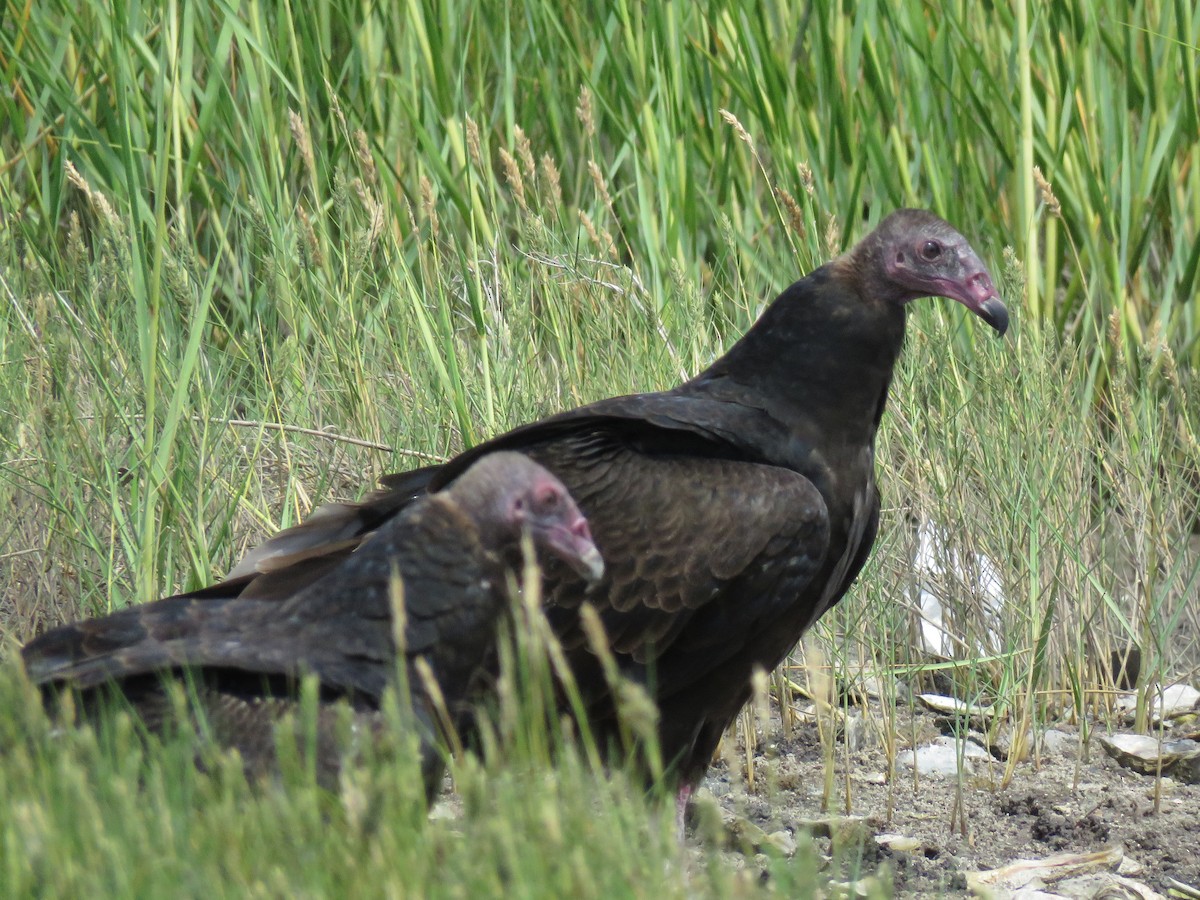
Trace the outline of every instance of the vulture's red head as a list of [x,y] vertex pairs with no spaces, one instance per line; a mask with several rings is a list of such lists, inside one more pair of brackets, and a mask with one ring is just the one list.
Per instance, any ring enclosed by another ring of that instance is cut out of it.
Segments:
[[866,264],[859,269],[877,283],[870,285],[874,294],[901,304],[925,296],[939,296],[957,300],[1003,335],[1008,327],[1008,314],[982,261],[964,237],[948,223],[928,211],[916,209],[900,209],[890,214],[851,252]]
[[472,511],[485,542],[492,549],[504,552],[518,548],[521,534],[527,531],[536,549],[559,557],[589,582],[599,581],[604,572],[603,560],[593,541],[588,523],[561,481],[547,470],[522,454],[498,450],[481,457],[446,489],[462,507]]

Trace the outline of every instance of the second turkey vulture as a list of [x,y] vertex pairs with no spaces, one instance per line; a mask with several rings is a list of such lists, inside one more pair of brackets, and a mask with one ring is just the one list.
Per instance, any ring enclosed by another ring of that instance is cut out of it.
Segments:
[[218,743],[237,747],[252,773],[274,767],[276,721],[296,704],[297,679],[309,673],[319,681],[317,767],[328,784],[341,764],[332,701],[345,698],[363,729],[377,727],[382,694],[396,675],[394,600],[403,596],[405,656],[428,794],[440,783],[441,755],[435,741],[437,715],[415,661],[424,658],[452,715],[464,704],[473,678],[492,651],[497,617],[505,603],[508,577],[521,563],[520,538],[526,530],[539,554],[561,560],[584,580],[597,580],[604,569],[585,520],[559,480],[519,453],[501,452],[479,460],[445,491],[422,498],[385,523],[369,538],[320,555],[317,578],[300,557],[287,561],[283,579],[258,578],[257,591],[231,596],[181,595],[53,629],[32,641],[22,650],[26,669],[34,683],[89,693],[113,684],[154,727],[170,711],[162,676],[185,671],[191,676],[208,725]]

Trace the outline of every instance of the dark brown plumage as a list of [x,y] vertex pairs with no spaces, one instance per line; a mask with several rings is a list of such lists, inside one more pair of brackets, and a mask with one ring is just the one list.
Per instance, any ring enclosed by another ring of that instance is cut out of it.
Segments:
[[[1008,315],[979,256],[953,227],[927,211],[900,209],[856,246],[786,289],[736,345],[699,376],[669,391],[608,399],[526,425],[464,453],[447,464],[385,478],[385,490],[357,507],[346,506],[282,534],[251,553],[220,592],[254,589],[254,570],[277,565],[277,558],[352,541],[427,492],[444,489],[472,462],[503,448],[527,453],[561,478],[588,517],[607,568],[604,580],[585,597],[598,608],[624,675],[649,686],[659,707],[661,749],[685,792],[701,778],[725,728],[746,700],[753,670],[775,668],[811,624],[845,594],[869,555],[879,522],[879,499],[874,476],[874,440],[904,336],[907,301],[927,295],[957,299],[1003,335]],[[547,569],[546,612],[566,648],[595,729],[606,739],[617,735],[608,684],[581,635],[578,608],[585,595],[581,580],[560,565]]]
[[[383,524],[352,553],[355,543],[318,555],[319,566],[306,566],[300,555],[289,559],[276,580],[266,573],[255,579],[254,589],[222,596],[206,592],[179,596],[54,629],[31,642],[22,650],[29,678],[45,687],[68,686],[85,693],[115,683],[153,727],[167,714],[168,699],[162,689],[162,674],[186,670],[191,674],[210,729],[220,743],[238,747],[252,772],[274,765],[276,719],[295,705],[298,678],[309,673],[318,679],[323,700],[346,699],[361,729],[378,726],[381,696],[396,674],[393,606],[396,575],[403,589],[405,654],[428,791],[440,783],[441,757],[434,739],[437,719],[415,662],[426,660],[452,713],[457,713],[482,662],[492,652],[496,620],[505,602],[508,574],[519,565],[521,532],[526,531],[543,557],[559,559],[585,579],[596,580],[604,569],[587,524],[560,481],[522,455],[506,451],[479,460],[445,491],[423,497]],[[318,768],[327,778],[338,771],[339,755],[333,727],[338,712],[323,702],[318,711]],[[306,585],[296,588],[300,572]]]
[[737,344],[699,376],[669,391],[608,399],[515,429],[442,465],[387,477],[384,490],[360,504],[335,507],[253,550],[226,581],[196,595],[212,598],[255,595],[332,564],[360,539],[428,492],[445,490],[473,462],[505,449],[524,452],[561,478],[587,516],[606,565],[605,578],[585,595],[583,580],[560,564],[547,566],[546,611],[568,654],[595,730],[604,740],[618,738],[608,683],[582,636],[578,611],[584,598],[595,605],[609,633],[619,666],[626,676],[647,685],[659,706],[661,750],[685,793],[701,778],[725,728],[746,700],[753,670],[775,668],[808,627],[843,596],[867,560],[879,523],[879,500],[874,477],[874,443],[905,329],[905,303],[921,296],[945,296],[961,302],[1003,335],[1008,316],[980,259],[959,232],[929,212],[900,209],[845,255],[821,267],[784,291]]

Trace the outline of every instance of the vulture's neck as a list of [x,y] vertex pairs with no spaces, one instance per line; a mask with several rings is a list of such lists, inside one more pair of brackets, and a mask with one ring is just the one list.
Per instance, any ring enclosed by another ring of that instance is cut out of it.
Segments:
[[904,339],[905,311],[900,304],[873,298],[861,288],[860,271],[851,257],[844,257],[823,266],[789,287],[767,309],[753,327],[722,357],[688,384],[689,389],[762,409],[786,427],[793,436],[833,461],[840,453],[873,445],[895,364]]

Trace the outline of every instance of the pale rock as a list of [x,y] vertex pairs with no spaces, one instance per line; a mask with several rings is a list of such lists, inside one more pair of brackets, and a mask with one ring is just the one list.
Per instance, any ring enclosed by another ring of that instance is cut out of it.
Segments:
[[897,755],[897,765],[908,768],[915,767],[918,773],[926,775],[956,776],[959,772],[961,763],[963,774],[974,774],[974,761],[992,759],[986,750],[971,742],[959,742],[949,737],[943,736],[938,738],[932,743],[918,748],[914,751],[906,750]]
[[1111,873],[1118,868],[1124,855],[1120,847],[1111,847],[1104,850],[1086,853],[1063,853],[1041,859],[1021,859],[994,869],[966,873],[967,887],[974,893],[989,897],[1027,897],[1033,895],[1022,892],[1050,890],[1057,894],[1057,883],[1098,872]]
[[924,845],[919,839],[895,833],[883,833],[875,836],[875,840],[882,848],[895,852],[914,852],[920,850]]
[[[1150,688],[1147,697],[1150,705],[1151,719],[1155,724],[1182,716],[1194,711],[1200,703],[1200,691],[1188,684],[1180,683],[1160,688],[1156,687]],[[1137,692],[1128,692],[1120,696],[1116,702],[1117,708],[1123,711],[1127,720],[1131,720],[1136,716]]]
[[1121,765],[1144,775],[1155,776],[1167,776],[1186,783],[1200,783],[1200,743],[1188,739],[1160,742],[1156,737],[1134,734],[1117,734],[1109,736],[1100,735],[1098,739],[1105,751]]

